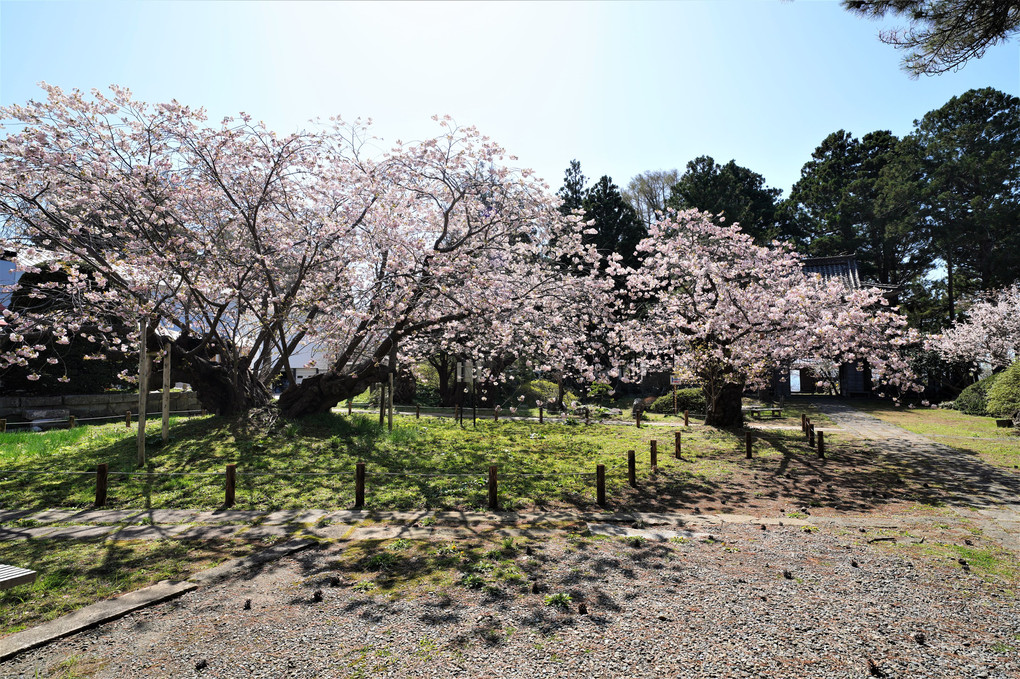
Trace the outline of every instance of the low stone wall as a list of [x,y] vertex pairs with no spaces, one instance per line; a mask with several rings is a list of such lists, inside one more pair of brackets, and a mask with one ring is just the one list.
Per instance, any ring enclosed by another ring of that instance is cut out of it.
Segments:
[[[14,421],[26,420],[26,411],[64,411],[79,418],[123,416],[126,410],[136,413],[138,409],[138,394],[129,392],[119,393],[84,395],[8,397],[0,397],[0,417]],[[202,408],[194,391],[181,392],[173,391],[170,395],[170,411],[197,411]],[[150,392],[147,402],[147,412],[151,414],[161,412],[161,392]]]

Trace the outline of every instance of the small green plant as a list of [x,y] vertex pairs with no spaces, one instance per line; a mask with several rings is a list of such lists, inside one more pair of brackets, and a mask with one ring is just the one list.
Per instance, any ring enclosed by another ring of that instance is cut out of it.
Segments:
[[670,542],[677,544],[686,544],[690,541],[687,537],[681,536],[675,536],[670,538]]
[[572,601],[572,596],[568,593],[560,592],[546,596],[544,601],[546,606],[555,607],[563,609],[567,609]]
[[295,423],[289,423],[284,427],[283,432],[284,437],[289,439],[294,438],[298,435],[299,429],[298,425]]
[[359,592],[368,592],[378,588],[374,581],[370,580],[362,580],[357,583],[352,587]]
[[367,567],[372,570],[389,570],[398,564],[401,560],[399,556],[389,552],[382,552],[371,557],[367,563]]
[[428,527],[432,526],[437,522],[433,516],[427,516],[418,521],[418,525],[421,527]]
[[460,580],[460,584],[465,587],[472,589],[478,589],[482,587],[486,584],[485,578],[479,574],[474,572],[463,574]]
[[442,547],[437,548],[436,553],[441,556],[452,556],[460,554],[460,548],[454,543],[449,543],[451,544],[440,546]]
[[410,540],[405,538],[398,538],[388,545],[386,549],[393,551],[403,551],[409,548],[412,544]]
[[643,536],[637,535],[627,537],[626,540],[630,546],[636,548],[640,548],[644,546],[647,542],[647,538]]
[[517,546],[514,537],[505,537],[501,542],[501,547],[504,552],[517,552]]
[[724,552],[729,553],[738,553],[742,550],[736,547],[728,546],[723,549]]

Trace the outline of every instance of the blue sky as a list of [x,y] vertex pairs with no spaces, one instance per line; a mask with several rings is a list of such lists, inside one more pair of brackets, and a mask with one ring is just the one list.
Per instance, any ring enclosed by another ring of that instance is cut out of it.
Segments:
[[631,176],[646,170],[680,168],[699,154],[737,162],[763,174],[770,185],[788,191],[813,149],[831,132],[844,128],[859,136],[878,128],[908,134],[915,119],[970,88],[990,86],[1020,95],[1020,50],[1015,42],[995,48],[957,73],[913,80],[899,68],[900,53],[876,39],[879,24],[854,17],[833,1],[725,0],[675,2],[389,3],[0,2],[0,104],[39,98],[38,81],[85,90],[114,83],[131,88],[138,98],[152,102],[172,99],[208,109],[212,121],[243,110],[283,133],[301,127],[314,117],[373,118],[376,134],[388,141],[426,137],[436,129],[429,118],[438,112],[480,128],[557,188],[570,159],[578,158],[590,180],[607,173],[624,187]]

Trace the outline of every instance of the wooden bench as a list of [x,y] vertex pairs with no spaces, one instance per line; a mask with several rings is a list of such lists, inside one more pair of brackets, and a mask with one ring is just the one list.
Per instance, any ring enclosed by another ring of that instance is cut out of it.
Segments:
[[21,568],[4,564],[0,564],[0,590],[3,590],[24,584],[29,584],[35,581],[37,575],[36,571]]
[[753,407],[749,406],[747,407],[742,407],[742,412],[756,418],[760,418],[763,414],[768,413],[773,419],[782,418],[782,406],[774,407]]

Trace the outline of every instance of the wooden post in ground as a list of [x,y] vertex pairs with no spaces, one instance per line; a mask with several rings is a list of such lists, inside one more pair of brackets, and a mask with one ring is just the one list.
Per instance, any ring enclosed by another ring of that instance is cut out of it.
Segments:
[[131,419],[131,412],[132,411],[128,410],[125,413],[125,426],[130,429],[131,427],[132,420]]
[[494,510],[498,509],[497,482],[497,466],[493,465],[490,465],[488,475],[488,507],[490,510]]
[[807,423],[807,417],[805,413],[802,413],[801,422],[802,429],[802,433],[806,433]]
[[745,437],[746,459],[752,459],[753,445],[753,438],[751,432],[746,432]]
[[539,423],[543,425],[544,419],[544,407],[540,403],[539,408]]
[[636,427],[639,428],[641,427],[641,412],[639,408],[635,413],[635,417]]
[[226,466],[225,479],[225,507],[232,507],[235,503],[236,481],[236,464],[229,464]]
[[0,433],[6,433],[7,426],[7,422],[6,418],[0,418]]
[[384,382],[378,382],[379,390],[379,402],[380,406],[379,415],[379,423],[380,429],[385,425],[386,405],[386,390]]
[[815,428],[813,424],[809,424],[808,431],[808,443],[810,447],[815,447]]
[[810,439],[810,427],[812,426],[809,418],[807,418],[806,420],[805,418],[805,423],[804,432],[806,439]]
[[650,465],[653,472],[657,470],[657,440],[650,440]]
[[675,435],[675,459],[681,459],[681,432],[676,430]]
[[388,416],[388,430],[392,432],[393,426],[393,399],[394,385],[393,387],[394,377],[392,370],[388,376],[387,396]]
[[352,399],[348,399],[347,408],[347,413],[349,417],[352,415]]
[[817,454],[818,458],[823,459],[825,458],[825,454],[824,431],[817,431]]
[[677,385],[673,385],[673,406],[674,415],[675,417],[678,413],[677,390]]
[[590,424],[590,407],[585,407],[584,412],[585,410],[585,424],[588,425]]
[[685,409],[684,414],[684,427],[688,427],[689,425],[689,411]]
[[146,317],[142,316],[139,320],[140,337],[139,342],[139,365],[138,378],[139,394],[138,425],[136,437],[137,447],[137,466],[142,467],[146,463],[145,438],[145,427],[148,395],[149,363],[149,357],[147,351],[147,336],[148,322]]
[[604,507],[606,503],[605,474],[605,465],[599,464],[596,469],[596,489],[597,503],[600,507]]
[[169,344],[167,344],[162,362],[163,379],[162,382],[162,427],[161,432],[163,444],[168,441],[169,433],[170,400],[171,372],[171,354]]
[[636,456],[634,450],[628,450],[628,481],[630,486],[635,488],[637,487],[636,474]]
[[498,422],[499,411],[498,409],[494,407],[493,412],[494,418],[494,422]]
[[76,420],[74,415],[69,415],[68,424],[69,424],[69,428],[75,428],[76,424]]
[[96,484],[95,507],[101,507],[106,506],[108,482],[108,467],[107,463],[101,463],[97,465]]
[[365,490],[365,462],[358,462],[356,465],[355,504],[355,508],[358,509],[362,508],[364,504]]
[[416,419],[420,419],[420,404],[416,404],[415,417]]

